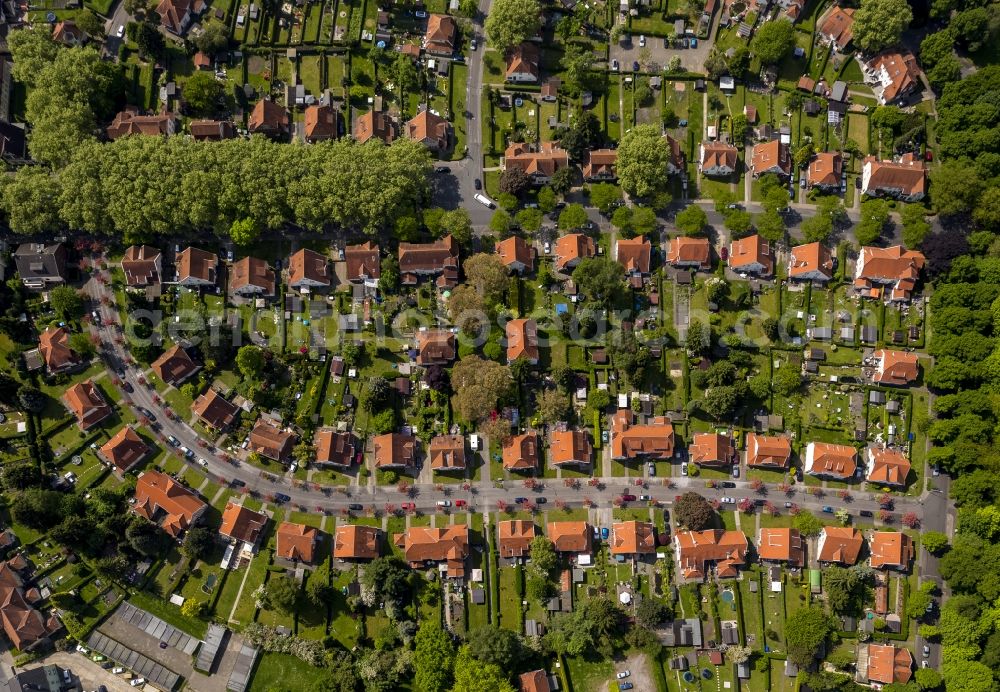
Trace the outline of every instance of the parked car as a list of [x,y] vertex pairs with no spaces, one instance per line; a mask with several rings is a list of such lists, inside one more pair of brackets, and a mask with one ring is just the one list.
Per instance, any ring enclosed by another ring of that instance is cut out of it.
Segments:
[[112,673],[116,675],[118,675],[125,672],[125,669],[122,667],[116,667],[112,669]]
[[631,494],[623,494],[620,499],[624,502],[631,502],[636,500],[637,499],[635,495]]
[[349,510],[354,511],[362,511],[363,509],[363,505],[358,503],[352,503],[348,505]]
[[231,487],[243,487],[247,484],[245,482],[237,478],[233,478],[230,482]]
[[785,502],[784,504],[785,508],[792,508],[794,505],[794,503],[790,502]]
[[639,46],[641,47],[645,47],[646,43],[646,38],[644,35],[640,35],[639,40]]
[[801,189],[805,189],[807,184],[806,178],[802,177],[799,182],[800,183],[799,185]]
[[719,484],[723,488],[735,488],[736,486],[737,485],[733,482],[729,481],[724,481]]
[[618,686],[619,690],[629,690],[633,689],[633,684],[630,682],[623,682],[625,683],[620,683]]
[[438,173],[447,173],[451,170],[446,166],[439,166],[435,168],[435,172]]
[[681,472],[682,476],[688,476],[688,463],[686,462],[682,462],[681,467]]
[[471,50],[475,51],[476,49],[477,51],[477,40],[478,39],[474,38],[471,41],[470,46]]
[[617,72],[619,69],[619,64],[617,59],[612,59],[611,62],[611,71]]
[[537,498],[536,499],[536,503],[540,505],[542,504],[546,504],[547,502],[547,498],[545,497],[539,497]]
[[449,500],[440,500],[436,503],[438,507],[442,507],[446,508],[452,506],[452,502]]
[[833,514],[834,510],[832,506],[823,506],[822,511],[824,513],[829,513]]
[[204,458],[199,458],[198,462],[201,466],[206,468],[208,467],[208,463],[206,459]]
[[123,37],[125,33],[125,26],[124,24],[119,26],[116,32],[116,36],[119,38]]
[[414,15],[418,18],[426,18],[427,16],[427,12],[422,10],[415,10]]
[[134,687],[138,687],[145,684],[145,679],[140,677],[141,678],[137,678],[130,681],[130,685]]
[[632,67],[632,71],[637,73],[640,69],[640,65],[638,61],[633,61]]
[[929,657],[930,653],[929,645],[925,644],[923,646],[923,654],[924,658]]
[[281,493],[275,493],[274,498],[275,496],[275,502],[280,503],[285,503],[290,501],[292,499],[288,495]]
[[739,478],[740,476],[740,468],[738,465],[734,465],[736,466],[733,466],[731,474],[733,478]]
[[137,409],[140,413],[151,421],[151,422],[156,420],[155,416],[149,410],[142,407],[137,407]]
[[179,440],[170,434],[167,438],[168,443],[172,446],[177,448],[180,444]]
[[482,184],[481,179],[477,178],[475,179],[474,180],[474,187],[477,191],[482,189]]
[[85,655],[89,654],[89,649],[79,644],[76,647],[76,651]]
[[[620,680],[626,678],[630,676],[630,670],[626,670],[621,672],[617,673],[616,678]],[[644,38],[642,38],[641,41],[644,41]]]
[[601,530],[601,536],[602,540],[607,540],[609,537],[609,533],[610,535],[609,529],[606,527],[602,527]]
[[649,501],[651,500],[651,496],[643,494],[644,495],[639,495],[639,500],[642,501]]
[[455,507],[458,508],[465,507],[467,504],[466,500],[458,499],[454,501]]
[[516,497],[515,499],[515,503],[518,504],[522,504],[526,502],[528,498],[522,497]]
[[735,504],[736,501],[734,497],[725,496],[721,498],[721,502],[724,504]]
[[873,512],[868,510],[862,510],[858,512],[860,516],[869,518],[874,516]]

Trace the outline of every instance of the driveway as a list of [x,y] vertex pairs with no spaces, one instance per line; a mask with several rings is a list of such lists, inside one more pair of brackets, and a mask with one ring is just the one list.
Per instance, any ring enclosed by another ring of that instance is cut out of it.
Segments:
[[23,670],[29,670],[51,664],[70,670],[74,678],[84,690],[93,690],[103,684],[107,687],[110,692],[134,692],[135,688],[130,686],[128,682],[121,677],[113,674],[88,658],[80,654],[67,652],[55,652],[47,656],[22,667]]

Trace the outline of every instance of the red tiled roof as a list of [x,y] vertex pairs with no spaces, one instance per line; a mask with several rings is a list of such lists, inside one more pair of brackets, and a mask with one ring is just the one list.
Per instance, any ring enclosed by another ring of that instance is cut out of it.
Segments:
[[866,480],[875,483],[900,486],[905,485],[907,477],[911,469],[911,465],[907,457],[897,450],[880,447],[870,447],[866,449],[867,465],[867,471]]
[[286,130],[289,125],[289,114],[286,108],[267,98],[262,98],[255,104],[248,121],[248,128],[251,133],[262,132],[270,132],[275,133]]
[[345,258],[347,270],[347,277],[349,281],[360,281],[364,279],[380,279],[380,261],[379,246],[367,240],[365,243],[347,246],[345,250]]
[[140,288],[152,285],[159,285],[161,278],[160,274],[161,256],[161,251],[157,248],[145,245],[137,246],[133,245],[127,249],[121,263],[122,270],[125,275],[127,286]]
[[849,527],[826,526],[821,531],[818,543],[817,559],[822,562],[835,562],[847,565],[853,565],[857,562],[864,540],[859,530]]
[[522,557],[530,554],[531,543],[536,535],[535,526],[531,520],[507,520],[498,522],[498,547],[500,556],[505,558]]
[[244,543],[257,544],[267,522],[267,516],[230,501],[223,512],[220,534]]
[[910,384],[918,378],[919,374],[918,356],[914,353],[883,349],[879,349],[872,354],[879,361],[872,379],[879,384],[899,385]]
[[631,521],[613,523],[611,532],[610,551],[612,555],[625,555],[648,554],[655,552],[656,537],[654,524],[647,522]]
[[454,578],[465,577],[465,560],[469,555],[469,533],[468,526],[455,524],[446,528],[411,527],[403,533],[395,534],[393,538],[394,544],[402,548],[407,561],[414,567],[421,567],[427,562],[446,562],[448,576]]
[[333,553],[334,557],[340,559],[374,559],[380,556],[380,542],[381,530],[374,527],[355,525],[341,525],[336,528]]
[[844,479],[852,477],[857,469],[856,459],[857,455],[856,451],[852,446],[824,443],[810,442],[807,446],[805,456],[805,472],[815,475],[824,475]]
[[650,241],[641,235],[631,239],[618,239],[615,246],[616,261],[623,266],[627,273],[648,274],[650,270],[651,246]]
[[887,567],[894,568],[907,569],[914,556],[914,547],[912,539],[904,533],[888,531],[874,531],[870,538],[871,567],[878,569]]
[[276,553],[278,557],[310,564],[315,561],[315,552],[316,544],[319,539],[319,530],[313,527],[289,522],[282,522],[277,529],[277,546]]
[[564,431],[553,430],[550,434],[550,448],[549,452],[550,460],[553,465],[570,464],[576,464],[585,465],[591,463],[592,447],[586,431],[569,429]]
[[101,452],[115,467],[121,473],[128,471],[152,451],[142,438],[130,426],[125,426],[120,431],[101,447]]
[[68,345],[69,331],[62,327],[49,327],[39,335],[39,350],[49,370],[53,372],[59,372],[75,366],[81,361],[78,356]]
[[698,433],[693,436],[692,442],[688,449],[690,460],[699,465],[727,465],[734,462],[734,450],[732,439],[727,435],[715,433]]
[[195,523],[208,506],[193,491],[175,481],[167,475],[157,470],[150,470],[141,474],[136,485],[134,511],[148,520],[154,520],[160,511],[165,515],[160,527],[175,538]]
[[399,433],[389,433],[374,437],[373,441],[375,466],[379,468],[388,467],[411,467],[415,464],[417,447],[416,437]]
[[539,461],[538,448],[538,437],[536,433],[532,432],[520,435],[513,436],[503,448],[503,467],[508,470],[517,470],[521,471],[537,469]]
[[152,363],[151,367],[165,383],[177,386],[198,371],[199,367],[190,357],[184,349],[178,344],[170,348]]
[[906,684],[912,676],[913,658],[909,650],[902,647],[898,648],[892,644],[878,644],[870,643],[868,647],[868,677],[869,681],[886,684]]
[[761,560],[788,562],[790,566],[802,566],[804,562],[804,554],[805,544],[797,528],[761,528],[759,531],[757,551]]
[[706,238],[694,238],[683,236],[679,236],[670,240],[667,255],[667,262],[671,264],[696,264],[703,269],[710,268],[710,241]]
[[548,523],[547,528],[548,536],[557,552],[590,553],[592,549],[592,528],[590,524],[584,521],[557,521]]
[[655,417],[650,423],[635,425],[635,414],[629,409],[620,409],[611,417],[611,437],[612,457],[616,459],[633,459],[640,456],[662,459],[669,459],[674,455],[674,432],[671,420],[666,417]]
[[680,531],[675,534],[674,543],[678,567],[684,579],[701,579],[706,576],[709,564],[714,562],[719,577],[734,577],[738,575],[738,567],[745,563],[748,546],[746,535],[741,531],[707,530],[703,531]]
[[747,436],[747,451],[746,460],[748,466],[754,466],[788,468],[791,454],[790,438],[784,436],[765,436],[750,432]]
[[431,468],[436,471],[443,471],[464,470],[466,466],[465,451],[465,439],[463,435],[438,435],[431,439],[428,448],[428,452]]
[[329,428],[316,431],[314,441],[316,448],[316,463],[323,464],[329,464],[346,467],[351,465],[358,447],[357,440],[351,432],[338,432]]
[[263,419],[259,419],[252,430],[249,437],[249,449],[268,458],[278,461],[286,459],[291,451],[295,437],[293,433],[275,427]]
[[69,410],[76,416],[78,427],[85,431],[92,427],[112,414],[112,409],[105,400],[99,389],[90,379],[83,382],[78,383],[68,388],[62,397]]
[[537,323],[531,319],[515,319],[507,322],[505,327],[507,342],[507,362],[512,362],[522,357],[532,362],[536,362],[539,358]]

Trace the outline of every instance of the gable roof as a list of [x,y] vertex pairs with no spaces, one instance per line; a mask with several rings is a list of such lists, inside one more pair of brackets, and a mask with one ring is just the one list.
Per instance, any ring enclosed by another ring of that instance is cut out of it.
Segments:
[[400,243],[398,251],[399,268],[401,273],[435,273],[452,269],[457,272],[459,264],[459,247],[457,242],[450,234],[431,243]]
[[446,330],[428,330],[417,333],[417,352],[416,363],[422,365],[440,363],[445,363],[455,359],[456,352],[456,338],[454,333]]
[[530,245],[522,238],[518,236],[512,236],[504,240],[497,242],[495,248],[497,254],[505,266],[510,267],[516,263],[522,264],[530,270],[533,267],[535,255],[534,248]]
[[416,456],[416,437],[399,433],[387,433],[373,438],[375,467],[394,466],[405,466],[410,467],[414,465]]
[[911,383],[917,379],[919,375],[918,357],[915,353],[883,349],[879,349],[872,354],[878,361],[878,365],[871,378],[876,382],[882,384],[904,385]]
[[302,248],[289,257],[289,285],[294,286],[303,281],[315,282],[327,286],[331,284],[329,265],[327,256],[307,248]]
[[262,98],[255,104],[248,121],[248,128],[251,133],[257,132],[276,131],[287,129],[289,125],[289,113],[285,107],[267,98]]
[[817,475],[827,475],[845,479],[853,476],[857,468],[855,448],[850,446],[828,443],[811,442],[807,445],[805,459],[805,472]]
[[891,485],[904,485],[911,468],[911,464],[904,454],[896,450],[882,447],[872,446],[867,448],[866,453],[868,463],[866,481]]
[[199,367],[178,343],[165,352],[151,364],[151,367],[164,382],[176,386],[198,371]]
[[520,692],[551,692],[548,676],[544,670],[537,670],[525,673],[519,675],[519,682]]
[[841,185],[842,163],[842,158],[839,152],[818,152],[810,162],[807,171],[807,183],[811,186],[823,186],[832,187]]
[[817,272],[830,279],[833,275],[833,259],[830,251],[821,241],[793,247],[790,252],[789,277],[794,278]]
[[656,417],[646,424],[635,425],[635,414],[629,409],[620,409],[611,417],[611,437],[612,457],[616,459],[631,459],[641,456],[668,459],[674,455],[674,432],[671,420],[664,416]]
[[275,273],[265,260],[248,256],[240,259],[233,264],[229,284],[230,292],[236,292],[247,287],[260,287],[265,295],[275,295]]
[[592,549],[592,527],[587,521],[556,521],[547,523],[548,537],[552,542],[556,551],[560,552],[589,553]]
[[723,465],[732,463],[735,451],[732,440],[728,435],[717,433],[698,433],[693,435],[693,439],[688,448],[689,457],[692,462],[701,465]]
[[427,27],[424,39],[426,48],[431,51],[444,52],[449,52],[453,51],[457,26],[454,19],[448,15],[433,13],[428,16]]
[[374,527],[358,525],[339,525],[336,529],[334,541],[333,556],[339,559],[374,559],[380,556],[380,539],[381,531]]
[[790,566],[802,566],[804,562],[804,553],[805,545],[797,528],[761,528],[759,532],[757,551],[760,558],[764,560],[788,562]]
[[704,169],[713,169],[719,167],[723,167],[735,169],[738,161],[738,152],[735,146],[720,142],[708,141],[701,144],[701,167]]
[[101,452],[116,468],[121,473],[128,471],[151,451],[143,439],[129,426],[125,426],[101,447]]
[[359,281],[363,279],[380,279],[380,251],[379,246],[369,241],[360,244],[348,245],[345,249],[345,257],[347,272],[347,280],[352,281]]
[[745,534],[741,531],[706,530],[704,531],[680,531],[675,534],[674,541],[678,567],[682,576],[686,579],[698,579],[706,577],[708,564],[714,562],[719,577],[737,577],[739,565],[744,565],[749,544]]
[[535,147],[527,143],[519,142],[512,142],[504,152],[503,165],[505,169],[519,169],[529,176],[551,177],[558,169],[569,167],[569,156],[567,151],[563,149],[555,142],[541,142]]
[[198,11],[201,3],[193,3],[192,0],[161,0],[155,10],[161,19],[161,25],[174,33],[180,33],[184,28],[184,19],[191,10]]
[[263,419],[258,419],[249,437],[249,447],[252,452],[256,452],[268,458],[280,461],[284,459],[290,454],[294,439],[293,433],[277,428]]
[[194,401],[192,411],[211,427],[219,430],[227,428],[233,424],[239,414],[240,408],[226,399],[214,389],[210,388]]
[[34,279],[51,279],[58,278],[65,281],[66,275],[67,247],[61,243],[21,243],[14,252],[14,259],[18,273],[23,281],[30,281]]
[[919,158],[909,155],[902,157],[900,161],[880,160],[873,156],[869,156],[864,159],[864,191],[873,190],[899,191],[903,194],[909,196],[921,195],[926,192],[927,173],[926,164]]
[[223,513],[220,534],[244,543],[256,544],[260,538],[267,521],[267,517],[240,504],[229,501]]
[[176,537],[194,523],[207,506],[193,491],[175,481],[169,476],[157,470],[148,470],[140,475],[136,485],[134,511],[145,518],[152,521],[159,510],[166,514],[160,526],[171,536]]
[[77,424],[81,430],[87,430],[112,414],[112,409],[105,400],[99,389],[91,379],[68,387],[62,398],[69,409],[77,419]]
[[529,520],[504,520],[497,523],[498,535],[498,547],[500,556],[506,558],[527,556],[530,552],[531,543],[536,535],[534,522]]
[[528,74],[532,76],[535,81],[539,78],[539,60],[540,54],[537,46],[530,42],[523,42],[508,51],[506,55],[506,78],[509,79],[515,74]]
[[763,274],[768,275],[773,272],[773,259],[769,242],[756,233],[744,238],[732,241],[728,260],[729,266],[735,270],[759,263],[763,268]]
[[853,20],[854,8],[835,6],[825,18],[820,27],[820,32],[825,36],[836,43],[840,49],[844,49],[851,41],[853,37]]
[[787,468],[790,460],[791,452],[790,438],[783,436],[766,436],[751,432],[747,436],[747,448],[746,461],[748,466],[758,466]]
[[555,264],[557,269],[561,271],[570,263],[581,259],[594,257],[596,253],[596,246],[593,238],[580,233],[572,233],[560,237],[556,241],[554,250],[556,259]]
[[617,159],[618,154],[616,149],[603,148],[605,149],[589,150],[584,153],[582,168],[582,173],[584,178],[590,178],[602,176],[615,176]]
[[304,113],[304,127],[306,140],[313,141],[336,138],[338,134],[338,120],[341,113],[331,105],[314,105],[307,106]]
[[422,142],[426,140],[432,140],[439,148],[446,148],[449,140],[450,124],[446,119],[433,113],[428,109],[424,109],[404,124],[405,134],[408,139]]
[[757,144],[753,148],[751,160],[751,170],[757,175],[779,168],[783,175],[787,175],[791,173],[792,163],[788,145],[784,145],[778,140],[769,140],[769,141]]
[[319,530],[313,527],[285,521],[281,523],[277,530],[277,547],[276,552],[277,556],[289,560],[294,560],[310,564],[314,563],[316,544],[319,538]]
[[177,120],[175,114],[167,112],[155,115],[139,115],[137,109],[133,107],[128,107],[116,114],[114,121],[106,128],[106,133],[109,139],[114,140],[129,135],[164,136],[172,134],[176,131]]
[[186,279],[195,279],[211,283],[216,283],[216,268],[218,264],[218,256],[210,252],[189,246],[176,255],[175,259],[176,269],[176,280],[181,283]]
[[133,245],[126,249],[121,265],[126,281],[126,285],[130,287],[143,287],[160,284],[160,267],[162,260],[162,252],[157,248],[145,245]]
[[616,261],[623,266],[627,273],[633,273],[648,274],[650,270],[651,252],[651,244],[648,239],[643,236],[638,236],[631,239],[618,238],[615,248]]
[[397,127],[395,121],[385,112],[371,110],[362,114],[355,119],[352,130],[352,135],[357,142],[364,143],[374,138],[382,141],[386,144],[390,144],[397,136]]
[[536,469],[539,463],[538,446],[538,437],[536,433],[530,432],[520,435],[513,436],[503,448],[502,452],[503,462],[503,467],[508,470],[529,470]]
[[[876,56],[867,65],[868,69],[879,74],[883,87],[881,98],[883,102],[888,103],[918,86],[921,72],[914,55],[906,50],[890,50]],[[883,73],[887,79],[882,80]]]
[[402,548],[407,561],[414,567],[420,567],[426,562],[446,562],[448,576],[453,578],[465,576],[465,560],[469,555],[469,533],[468,526],[455,524],[446,528],[411,527],[403,533],[395,534],[393,538],[394,544]]
[[42,614],[31,605],[25,594],[23,581],[16,570],[14,559],[0,563],[0,622],[8,638],[15,647],[23,650],[53,633],[60,627],[58,621],[53,618],[44,621]]
[[236,133],[235,128],[232,122],[227,120],[199,119],[191,121],[188,125],[189,132],[195,140],[221,141],[221,140],[234,138]]
[[439,471],[460,470],[466,468],[465,449],[465,439],[463,435],[437,435],[431,439],[428,448],[428,452],[431,468]]
[[592,447],[586,430],[552,430],[549,441],[550,447],[549,454],[551,463],[555,465],[576,463],[581,464],[590,464],[592,455]]
[[329,428],[325,428],[316,431],[314,438],[314,443],[316,447],[316,462],[334,464],[342,466],[350,466],[353,462],[354,456],[357,450],[357,440],[351,431],[339,432]]
[[817,559],[822,562],[835,562],[848,565],[852,565],[857,562],[864,540],[861,533],[858,529],[850,527],[826,526],[821,531],[818,546]]
[[886,684],[906,684],[912,676],[913,658],[909,650],[903,647],[898,648],[892,644],[881,644],[869,643],[868,648],[868,677],[870,681]]
[[871,285],[869,283],[896,284],[892,295],[908,298],[918,279],[925,262],[923,254],[916,251],[908,251],[899,246],[884,248],[864,246],[856,263],[855,284]]
[[539,357],[538,338],[538,330],[537,323],[532,319],[514,319],[507,322],[505,327],[507,342],[507,362],[512,362],[522,356],[530,361],[537,361]]
[[678,236],[669,241],[666,261],[671,264],[690,263],[698,263],[699,267],[706,268],[710,266],[710,241],[706,238],[695,238],[684,236]]
[[874,531],[871,535],[869,544],[871,556],[870,560],[872,568],[893,567],[907,568],[914,557],[914,548],[912,540],[909,536],[901,532],[881,531]]
[[655,528],[651,522],[629,521],[612,523],[610,549],[611,555],[624,555],[649,554],[654,552],[656,543]]
[[56,372],[74,366],[80,362],[78,355],[69,347],[68,342],[69,331],[65,328],[49,326],[39,337],[39,350],[49,370]]

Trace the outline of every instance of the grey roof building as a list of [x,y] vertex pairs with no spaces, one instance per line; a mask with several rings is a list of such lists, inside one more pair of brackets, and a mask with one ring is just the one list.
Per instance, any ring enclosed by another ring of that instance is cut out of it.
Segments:
[[64,284],[66,279],[67,248],[60,243],[49,244],[35,243],[26,243],[20,245],[14,253],[14,258],[17,270],[25,287],[30,289],[41,290],[47,287]]
[[676,620],[657,627],[655,631],[663,645],[671,647],[680,646],[687,646],[702,647],[702,629],[700,620],[695,617],[683,620]]

